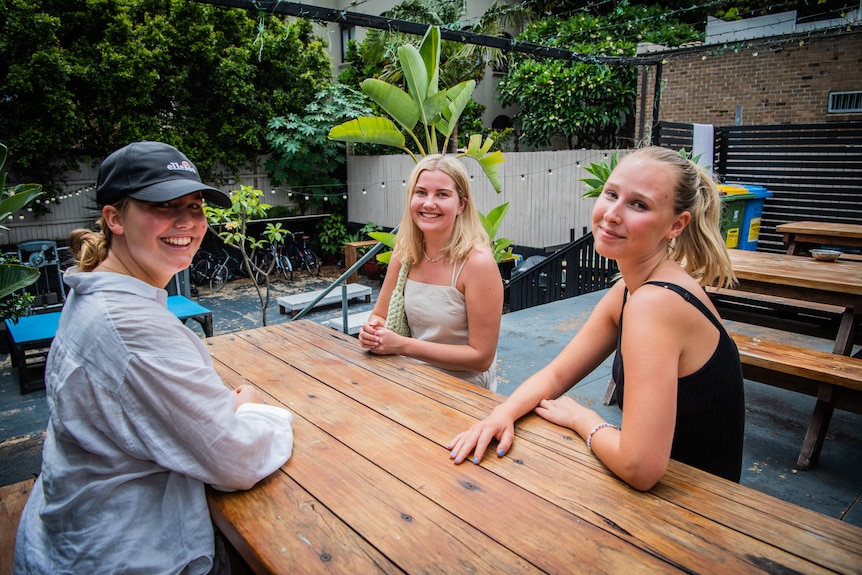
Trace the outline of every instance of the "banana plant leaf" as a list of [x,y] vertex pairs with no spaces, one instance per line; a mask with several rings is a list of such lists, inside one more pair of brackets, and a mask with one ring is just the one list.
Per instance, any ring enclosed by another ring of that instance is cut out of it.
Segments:
[[462,155],[470,156],[477,160],[497,193],[501,192],[502,188],[498,170],[499,165],[505,161],[502,153],[498,150],[490,154],[486,154],[493,144],[494,140],[488,137],[483,144],[481,134],[474,134],[470,138],[467,150]]
[[441,36],[439,27],[433,26],[429,26],[419,48],[419,53],[421,56],[428,75],[428,85],[427,98],[437,93],[439,84],[439,63],[441,51]]
[[[429,77],[428,70],[424,61],[420,53],[415,47],[409,44],[405,44],[398,49],[398,56],[408,88],[408,92],[419,108],[429,95]],[[427,120],[427,116],[422,114],[420,109],[420,116],[423,120]]]
[[420,111],[419,106],[411,96],[396,86],[374,78],[370,78],[363,81],[360,85],[361,90],[383,109],[393,119],[407,131],[412,131],[420,119]]
[[368,234],[373,239],[387,246],[391,250],[383,252],[377,254],[376,258],[380,263],[387,264],[390,262],[392,254],[392,248],[394,248],[397,236],[393,233],[389,232],[372,232]]
[[405,139],[403,134],[390,119],[382,117],[361,117],[330,128],[329,138],[337,141],[370,143],[405,149]]
[[0,298],[3,298],[18,290],[28,286],[36,282],[40,275],[40,269],[27,266],[10,264],[0,264]]
[[472,94],[475,88],[476,84],[474,80],[469,80],[456,85],[446,91],[447,101],[447,106],[441,110],[441,117],[435,125],[436,129],[442,134],[447,141],[442,148],[446,149],[449,139],[463,111],[472,98]]
[[[41,184],[20,184],[3,190],[5,196],[0,202],[0,222],[4,221],[11,215],[26,206],[29,202],[42,195],[43,195]],[[0,224],[0,229],[9,229],[5,226]]]

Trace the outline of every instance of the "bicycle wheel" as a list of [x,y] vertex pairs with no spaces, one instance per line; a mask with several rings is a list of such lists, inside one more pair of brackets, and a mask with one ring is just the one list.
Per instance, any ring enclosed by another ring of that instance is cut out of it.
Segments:
[[220,264],[214,271],[210,279],[210,286],[212,291],[215,292],[219,291],[227,281],[229,274],[227,266],[224,264]]
[[197,285],[201,285],[206,282],[209,276],[210,264],[209,260],[199,260],[198,262],[194,263],[190,271],[191,281]]
[[284,277],[288,281],[292,281],[293,277],[293,268],[292,264],[290,260],[287,256],[283,255],[278,255],[277,266]]
[[303,252],[305,266],[308,271],[315,276],[319,276],[320,272],[321,264],[319,259],[313,251],[307,248]]

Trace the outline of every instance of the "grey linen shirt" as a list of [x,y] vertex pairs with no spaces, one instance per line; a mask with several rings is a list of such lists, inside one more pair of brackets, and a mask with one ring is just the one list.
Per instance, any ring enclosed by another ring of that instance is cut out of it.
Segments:
[[72,288],[47,360],[46,383],[50,417],[43,449],[42,470],[28,500],[18,530],[15,552],[15,573],[208,573],[213,566],[214,536],[205,495],[205,483],[223,490],[248,489],[285,463],[293,450],[292,413],[269,405],[244,405],[234,412],[234,394],[223,385],[201,340],[166,308],[166,292],[131,277],[110,273],[68,273],[64,281]]

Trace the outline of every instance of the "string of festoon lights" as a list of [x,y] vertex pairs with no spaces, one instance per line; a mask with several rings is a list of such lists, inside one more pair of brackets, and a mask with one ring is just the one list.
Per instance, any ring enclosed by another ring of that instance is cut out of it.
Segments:
[[[83,187],[81,187],[73,191],[68,191],[62,194],[51,197],[44,198],[40,197],[35,199],[32,203],[38,205],[50,205],[52,204],[59,205],[61,201],[83,194],[85,194],[96,189],[96,183],[94,182]],[[27,213],[33,214],[34,210],[33,205],[29,205],[23,210]],[[22,212],[17,215],[17,220],[24,220],[26,215]],[[9,215],[6,221],[15,221],[15,215]]]
[[[303,199],[307,201],[327,201],[348,200],[348,194],[342,191],[336,192],[324,192],[314,191],[320,188],[331,188],[331,185],[310,185],[291,187],[285,190],[280,187],[270,188],[270,194],[275,195],[281,192],[285,193],[290,200]],[[578,169],[584,169],[584,162],[578,161],[561,164],[553,167],[502,175],[501,180],[505,181],[524,182],[535,176],[553,177],[556,173],[566,168],[573,166]],[[388,185],[406,187],[407,179],[403,179],[359,182],[351,181],[346,182],[346,186],[351,190],[359,189],[362,195],[385,191]],[[59,204],[61,201],[92,192],[96,189],[96,182],[87,185],[54,197],[46,198],[36,198],[34,204]],[[602,152],[602,160],[608,160],[608,152]],[[475,181],[477,174],[470,173],[470,180]],[[22,220],[26,217],[21,212],[17,217]],[[478,174],[481,180],[485,175],[481,170]],[[26,211],[30,213],[34,211],[32,207],[27,207]],[[7,220],[14,220],[16,216],[10,215]]]
[[[578,169],[584,169],[584,162],[579,160],[559,165],[554,167],[537,170],[520,172],[501,176],[501,181],[511,180],[516,182],[525,182],[529,178],[536,176],[552,177],[565,168],[573,166]],[[312,190],[323,186],[301,186],[292,188],[286,193],[290,199],[296,196],[303,197],[306,201],[315,200],[327,201],[340,199],[347,200],[349,194],[342,192],[319,193]],[[358,189],[363,196],[373,193],[386,191],[388,185],[399,185],[406,188],[407,182],[405,178],[395,180],[379,180],[361,182],[351,181],[346,182],[346,186],[352,190]],[[475,181],[477,174],[470,173],[470,180]],[[602,156],[603,161],[608,159],[608,153],[604,152]],[[484,176],[483,172],[479,172],[480,179]],[[271,190],[274,195],[277,190]]]

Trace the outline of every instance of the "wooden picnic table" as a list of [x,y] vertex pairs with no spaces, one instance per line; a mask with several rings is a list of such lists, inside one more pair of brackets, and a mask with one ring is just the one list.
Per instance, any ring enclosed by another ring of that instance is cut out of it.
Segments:
[[818,248],[824,245],[858,248],[862,248],[862,225],[812,221],[801,221],[777,225],[776,231],[783,234],[784,243],[787,247],[787,253],[791,255],[805,255],[809,249]]
[[729,250],[733,268],[739,281],[736,290],[758,294],[838,306],[843,310],[832,353],[851,355],[853,346],[856,325],[862,312],[862,262],[839,259],[833,263],[792,255],[740,250]]
[[247,492],[207,492],[214,522],[256,573],[494,573],[793,573],[859,572],[862,559],[862,529],[672,461],[663,480],[648,493],[635,491],[611,474],[574,433],[529,414],[518,422],[516,443],[502,459],[491,453],[480,465],[451,463],[446,446],[453,436],[490,412],[503,396],[477,388],[404,357],[374,356],[362,350],[355,339],[306,319],[206,339],[217,369],[229,387],[251,382],[263,391],[269,403],[288,407],[294,414],[294,452],[287,464]]

